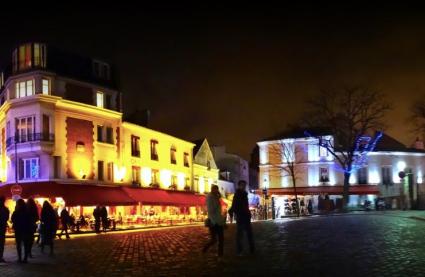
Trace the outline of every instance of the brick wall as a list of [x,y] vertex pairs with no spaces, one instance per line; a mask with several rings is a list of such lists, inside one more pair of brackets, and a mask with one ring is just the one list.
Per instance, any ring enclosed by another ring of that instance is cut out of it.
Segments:
[[[93,122],[85,120],[69,117],[67,117],[66,122],[67,165],[67,174],[68,178],[81,178],[80,172],[84,172],[86,179],[94,179],[94,145],[93,147],[94,127]],[[84,144],[83,151],[77,151],[77,143]]]

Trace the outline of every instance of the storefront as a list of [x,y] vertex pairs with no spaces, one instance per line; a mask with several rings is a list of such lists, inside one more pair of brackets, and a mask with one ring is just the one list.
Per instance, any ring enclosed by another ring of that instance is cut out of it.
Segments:
[[[297,197],[295,197],[295,193],[293,188],[273,188],[268,190],[269,195],[267,204],[271,209],[271,213],[274,214],[274,219],[297,214],[297,198],[300,210],[300,214],[305,215],[318,212],[336,210],[342,208],[342,196],[343,186],[317,186],[315,187],[299,187],[296,189]],[[347,206],[354,208],[358,208],[364,206],[365,201],[369,201],[373,204],[379,193],[378,186],[372,185],[357,185],[355,186],[350,186],[349,192],[350,196],[350,200]],[[257,191],[257,194],[261,195],[262,191]]]
[[6,204],[10,210],[14,210],[14,202],[20,198],[27,199],[31,197],[35,199],[40,210],[44,201],[49,201],[60,215],[62,208],[67,208],[71,216],[77,221],[87,222],[86,229],[92,228],[94,219],[93,212],[96,206],[103,206],[107,208],[109,218],[117,228],[131,228],[152,225],[159,226],[166,225],[185,224],[203,221],[206,215],[205,202],[205,196],[191,192],[122,186],[108,186],[85,183],[35,182],[31,183],[11,184],[0,186],[0,194],[6,197]]

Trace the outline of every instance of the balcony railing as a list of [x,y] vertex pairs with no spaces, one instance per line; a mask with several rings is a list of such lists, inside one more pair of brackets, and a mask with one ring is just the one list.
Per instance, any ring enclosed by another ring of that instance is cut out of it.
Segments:
[[6,143],[6,147],[12,146],[13,144],[17,143],[17,144],[21,143],[30,142],[42,141],[49,142],[53,142],[54,140],[54,134],[50,133],[34,133],[32,134],[24,135],[20,135],[14,136],[7,138]]

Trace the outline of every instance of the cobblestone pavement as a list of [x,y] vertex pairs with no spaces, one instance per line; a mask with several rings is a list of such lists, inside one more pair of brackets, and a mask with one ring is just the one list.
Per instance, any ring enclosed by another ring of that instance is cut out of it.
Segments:
[[115,234],[85,236],[56,242],[57,250],[55,256],[42,255],[38,248],[34,249],[35,257],[27,264],[17,264],[13,241],[7,241],[6,259],[11,262],[5,266],[0,266],[0,276],[231,276],[425,276],[425,220],[412,219],[401,212],[387,212],[383,213],[349,214],[334,216],[324,216],[253,223],[256,239],[257,251],[255,255],[236,256],[234,252],[234,225],[229,226],[225,233],[225,255],[220,261],[212,250],[204,256],[200,251],[202,244],[206,242],[208,234],[204,227],[186,227]]

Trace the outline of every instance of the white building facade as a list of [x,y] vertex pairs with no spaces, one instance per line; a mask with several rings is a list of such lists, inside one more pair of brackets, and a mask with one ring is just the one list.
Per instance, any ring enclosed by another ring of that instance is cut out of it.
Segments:
[[[284,215],[286,210],[291,211],[290,207],[296,191],[299,197],[301,206],[307,208],[309,201],[315,210],[339,208],[342,203],[342,195],[344,179],[344,172],[335,159],[325,148],[320,146],[317,138],[309,137],[297,137],[268,140],[257,143],[259,147],[259,191],[266,189],[268,195],[272,201],[277,216]],[[378,197],[384,198],[388,207],[397,208],[413,208],[420,207],[422,190],[422,182],[424,170],[425,152],[421,149],[408,148],[390,137],[384,135],[373,152],[369,152],[358,169],[353,170],[350,179],[350,192],[349,207],[361,207],[367,199],[373,204]],[[288,164],[287,157],[294,157],[294,171],[296,175],[296,188],[294,191],[292,179],[284,169]],[[291,155],[284,155],[283,151],[276,151],[277,148],[292,152]],[[398,176],[401,171],[407,175],[402,179]],[[326,136],[325,139],[333,140],[333,136]],[[329,199],[326,203],[320,200]]]

